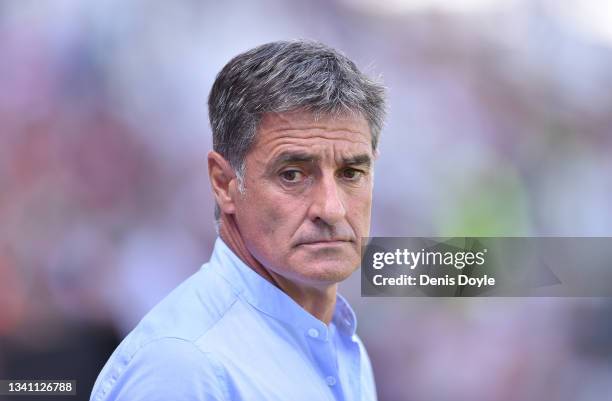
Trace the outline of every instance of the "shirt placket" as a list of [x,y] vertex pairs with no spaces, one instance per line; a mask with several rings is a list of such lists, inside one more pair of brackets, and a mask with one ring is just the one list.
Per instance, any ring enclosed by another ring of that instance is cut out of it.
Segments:
[[337,358],[335,348],[333,342],[333,337],[330,330],[312,327],[306,333],[308,346],[315,363],[318,368],[322,379],[333,395],[333,399],[339,401],[344,401],[345,399],[339,377]]

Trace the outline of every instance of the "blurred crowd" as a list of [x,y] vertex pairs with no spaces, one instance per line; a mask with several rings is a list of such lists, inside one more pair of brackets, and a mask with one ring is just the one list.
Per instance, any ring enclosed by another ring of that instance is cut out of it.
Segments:
[[[611,236],[612,228],[612,33],[596,24],[612,24],[612,9],[605,0],[581,2],[594,8],[547,0],[457,1],[448,9],[440,1],[391,1],[382,6],[371,0],[218,2],[198,1],[39,1],[0,1],[0,378],[78,378],[79,399],[86,399],[98,371],[118,342],[154,304],[207,260],[216,235],[205,159],[212,145],[205,102],[216,73],[232,56],[258,44],[278,39],[312,38],[341,49],[370,74],[380,74],[389,89],[389,118],[382,137],[376,172],[372,236]],[[358,274],[340,287],[357,309],[360,334],[370,351],[381,401],[420,400],[600,400],[612,391],[612,303],[601,299],[361,299]]]

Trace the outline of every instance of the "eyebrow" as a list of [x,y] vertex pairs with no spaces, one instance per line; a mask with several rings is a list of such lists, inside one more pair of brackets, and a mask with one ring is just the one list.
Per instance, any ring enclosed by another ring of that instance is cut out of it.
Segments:
[[315,155],[310,154],[305,152],[295,152],[285,151],[276,157],[272,164],[276,165],[288,163],[309,163],[316,162],[320,161],[320,157]]
[[[271,166],[276,167],[283,164],[298,163],[312,163],[320,161],[320,157],[306,152],[299,152],[285,151],[278,155],[271,164]],[[371,157],[367,154],[361,154],[353,156],[342,158],[342,164],[348,166],[363,165],[369,168],[372,163]]]
[[354,156],[347,158],[343,158],[343,164],[351,166],[352,165],[363,165],[369,168],[371,166],[372,162],[372,158],[367,154],[361,154],[359,155]]

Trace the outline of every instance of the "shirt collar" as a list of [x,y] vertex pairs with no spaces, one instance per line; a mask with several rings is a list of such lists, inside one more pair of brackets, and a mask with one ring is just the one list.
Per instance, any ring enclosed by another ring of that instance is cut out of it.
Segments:
[[[240,259],[225,243],[221,238],[217,238],[209,266],[220,275],[236,290],[236,294],[260,311],[289,325],[312,337],[316,335],[318,339],[328,341],[332,333],[327,325],[309,313],[284,292],[257,273]],[[354,335],[356,330],[356,315],[344,297],[337,293],[335,309],[331,321],[342,334],[350,336]],[[316,330],[316,334],[312,330]]]

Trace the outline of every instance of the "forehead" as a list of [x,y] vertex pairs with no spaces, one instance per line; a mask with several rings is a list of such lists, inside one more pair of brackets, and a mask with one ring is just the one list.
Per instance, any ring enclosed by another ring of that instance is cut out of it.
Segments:
[[365,118],[360,115],[330,115],[316,116],[311,113],[303,111],[299,112],[269,113],[263,116],[252,151],[265,151],[270,157],[277,149],[294,146],[300,146],[307,147],[313,150],[332,147],[336,150],[345,151],[357,150],[361,152],[372,152],[370,128]]

